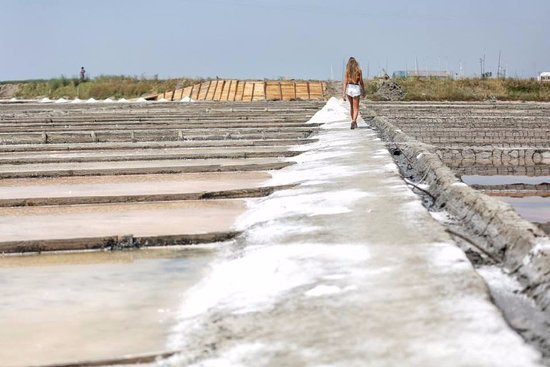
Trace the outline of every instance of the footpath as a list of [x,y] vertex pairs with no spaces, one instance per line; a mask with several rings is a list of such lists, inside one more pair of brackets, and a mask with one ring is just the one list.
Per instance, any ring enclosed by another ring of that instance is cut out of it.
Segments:
[[184,295],[179,312],[179,319],[167,349],[181,348],[183,353],[158,364],[164,366],[195,365],[304,366],[540,366],[540,355],[508,326],[501,313],[491,301],[487,288],[464,254],[431,216],[401,178],[384,144],[363,121],[356,130],[351,130],[347,104],[333,98],[310,122],[323,124],[314,143],[303,146],[304,154],[285,159],[297,163],[274,172],[270,185],[299,184],[248,204],[250,208],[238,221],[237,230],[244,232],[233,245],[225,247],[207,275]]

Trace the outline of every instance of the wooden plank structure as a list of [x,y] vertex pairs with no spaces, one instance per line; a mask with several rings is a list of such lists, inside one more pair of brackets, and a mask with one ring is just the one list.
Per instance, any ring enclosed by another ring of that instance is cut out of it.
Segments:
[[157,100],[164,99],[171,101],[178,101],[184,98],[188,98],[198,101],[242,101],[283,100],[287,101],[298,100],[321,100],[325,99],[327,90],[327,82],[323,81],[306,81],[286,80],[282,81],[274,80],[226,80],[219,79],[208,81],[183,88],[171,90],[158,95],[153,98]]

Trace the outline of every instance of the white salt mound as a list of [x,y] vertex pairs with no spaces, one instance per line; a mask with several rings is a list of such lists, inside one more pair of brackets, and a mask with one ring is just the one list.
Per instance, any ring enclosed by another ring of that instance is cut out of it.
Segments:
[[63,98],[59,98],[59,99],[54,102],[57,103],[66,103],[67,101],[67,100]]
[[116,102],[121,103],[127,103],[128,101],[128,100],[124,98],[121,98]]
[[187,96],[183,98],[182,97],[181,102],[194,102],[194,100]]
[[108,98],[103,101],[106,103],[112,103],[116,101],[112,100],[114,99]]
[[17,100],[18,99],[14,97],[9,100],[11,102],[16,102]]
[[52,102],[51,101],[49,98],[45,97],[46,98],[42,98],[39,102],[44,103]]
[[136,100],[134,101],[137,103],[144,103],[148,101],[142,97],[141,97]]
[[168,102],[168,100],[164,98],[160,98],[162,99],[159,99],[156,101],[161,102]]
[[94,98],[90,98],[85,102],[88,103],[95,103],[97,102]]
[[70,102],[73,103],[80,103],[83,101],[78,98],[75,98],[75,99]]

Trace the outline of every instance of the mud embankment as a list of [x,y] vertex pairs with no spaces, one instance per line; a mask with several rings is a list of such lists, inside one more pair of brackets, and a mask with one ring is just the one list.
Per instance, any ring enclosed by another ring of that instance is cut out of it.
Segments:
[[372,121],[388,143],[394,155],[402,155],[402,159],[406,162],[403,172],[405,176],[424,188],[434,199],[433,207],[440,210],[445,210],[460,221],[463,226],[471,235],[482,239],[480,249],[520,281],[526,294],[533,298],[540,308],[548,314],[550,310],[550,248],[550,241],[543,231],[517,214],[510,205],[499,201],[472,188],[459,180],[434,151],[434,147],[417,141],[402,132],[382,117],[377,116]]

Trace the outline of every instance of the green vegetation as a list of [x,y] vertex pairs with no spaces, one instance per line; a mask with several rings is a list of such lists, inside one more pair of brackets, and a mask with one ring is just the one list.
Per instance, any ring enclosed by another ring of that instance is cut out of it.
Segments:
[[[550,83],[541,83],[535,80],[505,79],[462,79],[458,80],[442,79],[424,79],[411,77],[395,80],[406,92],[405,100],[410,101],[482,101],[491,100],[514,101],[545,101],[550,102]],[[379,98],[374,94],[378,88],[379,80],[369,80],[365,84],[368,93],[368,97],[375,100]]]
[[11,81],[0,82],[0,84],[18,84],[17,98],[28,98],[47,97],[51,99],[64,98],[75,98],[86,99],[90,98],[103,99],[111,97],[116,98],[134,98],[147,95],[156,94],[188,86],[202,81],[202,79],[189,79],[185,78],[177,79],[169,79],[161,80],[157,78],[145,78],[122,76],[100,76],[94,79],[81,81],[77,78],[68,78],[61,76],[60,78],[45,80]]

